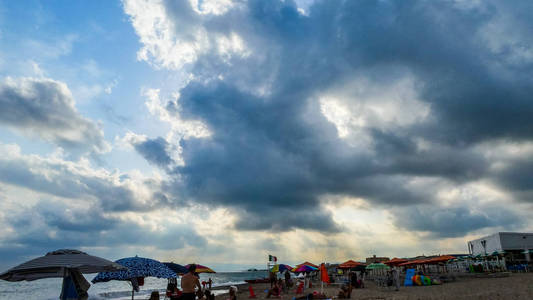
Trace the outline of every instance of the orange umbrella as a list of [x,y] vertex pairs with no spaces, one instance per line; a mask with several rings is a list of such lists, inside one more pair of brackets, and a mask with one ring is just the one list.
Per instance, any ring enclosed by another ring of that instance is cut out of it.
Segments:
[[364,264],[351,260],[349,260],[339,265],[338,268],[344,269],[348,269],[357,267],[358,266],[362,265]]
[[427,263],[433,263],[446,262],[452,259],[456,259],[455,258],[454,256],[446,255],[442,255],[444,256],[440,256],[432,258],[427,260]]
[[403,263],[408,262],[408,260],[406,259],[395,258],[397,257],[394,258],[389,261],[383,263],[386,264],[390,266],[394,266],[399,265]]

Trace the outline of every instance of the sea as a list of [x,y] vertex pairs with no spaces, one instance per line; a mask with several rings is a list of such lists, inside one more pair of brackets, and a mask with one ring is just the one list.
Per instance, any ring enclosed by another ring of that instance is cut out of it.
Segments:
[[[62,283],[62,278],[50,278],[32,281],[10,282],[0,280],[0,300],[20,299],[29,300],[58,300],[61,291]],[[89,300],[101,300],[105,299],[124,300],[131,299],[131,286],[128,282],[122,281],[112,281],[108,282],[92,284],[88,291],[89,295]],[[266,271],[246,271],[244,272],[223,272],[211,274],[200,274],[200,281],[207,281],[210,277],[213,282],[213,287],[234,285],[246,283],[243,280],[264,278],[268,275]],[[164,297],[168,280],[149,277],[145,280],[144,286],[140,287],[140,291],[135,293],[135,299],[148,299],[151,292],[157,290]],[[84,275],[89,282],[97,275],[95,274]],[[226,293],[226,290],[215,290],[215,294]],[[178,286],[180,281],[178,279]]]

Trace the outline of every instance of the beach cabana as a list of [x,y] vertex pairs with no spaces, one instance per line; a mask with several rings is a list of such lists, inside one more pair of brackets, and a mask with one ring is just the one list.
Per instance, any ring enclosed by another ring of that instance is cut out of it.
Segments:
[[115,272],[100,272],[92,281],[93,283],[106,282],[113,280],[124,281],[129,281],[132,285],[132,299],[134,299],[134,292],[139,290],[139,286],[143,285],[145,277],[170,278],[174,278],[178,275],[162,263],[156,260],[152,259],[135,256],[136,257],[130,257],[117,260],[116,263],[117,263],[127,268],[128,269]]
[[66,249],[61,249],[48,253],[44,256],[28,261],[8,270],[0,275],[0,279],[13,282],[20,281],[31,281],[46,278],[63,278],[63,282],[61,295],[61,299],[65,299],[74,295],[82,297],[90,287],[90,285],[81,274],[97,273],[103,271],[114,271],[126,269],[125,267],[111,261],[76,250]]
[[[206,266],[198,264],[194,264],[196,265],[196,273],[217,273],[214,270]],[[188,269],[191,264],[184,266]]]

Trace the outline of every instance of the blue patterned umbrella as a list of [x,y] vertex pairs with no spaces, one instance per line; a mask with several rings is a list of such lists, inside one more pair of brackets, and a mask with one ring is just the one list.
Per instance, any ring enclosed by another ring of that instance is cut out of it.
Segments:
[[[136,257],[122,258],[115,262],[129,269],[115,272],[104,272],[98,273],[96,277],[91,281],[94,283],[111,281],[109,280],[134,281],[140,277],[172,278],[177,277],[176,273],[160,262],[152,259],[135,256]],[[133,289],[132,291],[132,300],[133,298]]]
[[163,264],[165,265],[173,271],[178,274],[184,274],[188,272],[188,268],[185,267],[181,265],[171,262],[164,262]]

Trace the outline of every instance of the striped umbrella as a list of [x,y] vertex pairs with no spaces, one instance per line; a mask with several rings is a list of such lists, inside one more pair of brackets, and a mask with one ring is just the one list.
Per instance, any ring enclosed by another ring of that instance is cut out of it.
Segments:
[[[199,264],[195,264],[196,266],[196,273],[216,273],[215,271],[210,268]],[[190,265],[189,263],[188,265],[184,266],[188,269]]]
[[1,274],[0,279],[8,281],[31,281],[39,279],[56,277],[63,278],[63,281],[60,298],[65,299],[73,297],[80,298],[86,295],[90,285],[80,273],[94,273],[102,271],[113,271],[125,269],[125,267],[111,261],[98,257],[89,255],[78,250],[60,249],[46,254],[46,255],[29,261],[19,265]]
[[77,250],[61,249],[46,254],[46,255],[23,263],[7,271],[0,275],[0,279],[8,281],[20,281],[24,280],[29,281],[45,278],[59,277],[60,278],[64,277],[65,269],[76,269],[83,273],[95,273],[105,271],[114,271],[126,268],[111,261],[98,257],[89,255],[83,252]]

